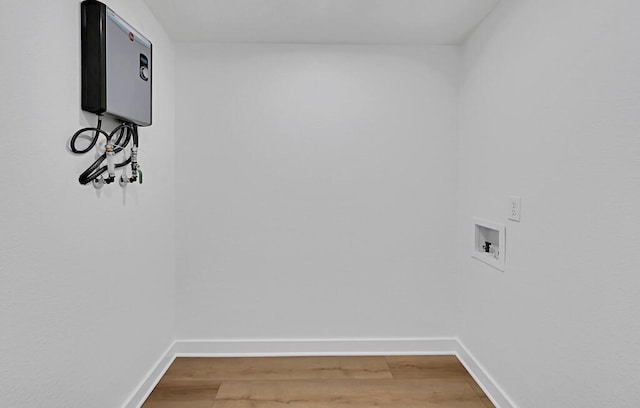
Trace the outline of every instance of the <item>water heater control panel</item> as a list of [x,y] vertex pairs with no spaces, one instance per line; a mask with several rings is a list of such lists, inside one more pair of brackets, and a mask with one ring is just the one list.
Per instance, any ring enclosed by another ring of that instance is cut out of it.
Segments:
[[82,109],[97,114],[105,114],[139,126],[149,126],[152,122],[152,44],[149,40],[103,3],[93,0],[86,0],[81,3],[82,75]]

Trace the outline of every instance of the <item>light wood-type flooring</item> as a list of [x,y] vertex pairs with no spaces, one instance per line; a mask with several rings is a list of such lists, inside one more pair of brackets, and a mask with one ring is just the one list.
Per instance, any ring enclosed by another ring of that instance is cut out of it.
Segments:
[[252,358],[177,358],[144,404],[143,408],[367,408],[373,407],[388,408],[481,408],[494,407],[489,400],[455,356],[378,356],[372,357],[274,357]]

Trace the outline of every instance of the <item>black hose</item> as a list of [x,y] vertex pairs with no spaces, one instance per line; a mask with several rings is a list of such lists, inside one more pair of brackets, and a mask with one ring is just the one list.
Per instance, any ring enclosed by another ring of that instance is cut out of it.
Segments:
[[[102,117],[99,115],[97,127],[87,127],[79,130],[71,137],[70,144],[71,151],[76,154],[84,154],[90,151],[96,145],[100,135],[104,135],[108,143],[117,134],[114,144],[115,147],[112,153],[116,154],[122,151],[130,142],[133,138],[133,146],[137,147],[138,141],[137,126],[126,122],[119,125],[109,133],[102,130]],[[80,175],[78,180],[82,185],[86,185],[97,178],[107,170],[107,166],[100,166],[106,158],[106,153],[103,153],[100,157]],[[78,137],[87,132],[93,132],[93,136],[88,147],[84,149],[78,149],[76,145]],[[120,163],[115,164],[115,168],[121,168],[132,162],[130,157]],[[106,182],[111,182],[114,180],[109,180]]]
[[[101,129],[102,123],[102,118],[100,115],[98,118],[98,123],[95,128],[91,127],[87,127],[79,130],[73,135],[70,141],[70,148],[73,153],[78,154],[84,154],[90,151],[94,147],[97,142],[99,135],[102,134],[109,139],[109,135]],[[83,134],[88,131],[93,131],[95,132],[90,144],[86,149],[81,150],[76,148],[76,143],[79,136]]]

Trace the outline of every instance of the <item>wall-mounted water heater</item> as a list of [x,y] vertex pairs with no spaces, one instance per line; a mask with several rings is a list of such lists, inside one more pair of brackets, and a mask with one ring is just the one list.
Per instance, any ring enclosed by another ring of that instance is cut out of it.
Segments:
[[108,7],[99,1],[88,0],[81,3],[82,79],[82,109],[97,114],[105,114],[141,126],[149,126],[152,121],[152,43]]
[[[96,147],[98,151],[98,158],[79,177],[79,182],[84,185],[91,183],[97,188],[116,181],[116,170],[123,170],[118,182],[123,186],[137,181],[142,184],[142,172],[138,163],[138,126],[149,126],[152,122],[152,43],[102,2],[91,0],[86,0],[81,3],[81,57],[82,109],[98,115],[97,127],[88,127],[78,130],[71,138],[69,144],[70,150],[76,154],[84,154]],[[102,115],[109,115],[121,123],[107,133],[102,127]],[[78,147],[78,140],[88,140],[88,146]],[[101,135],[107,140],[104,145],[97,144]],[[127,175],[126,165],[131,164],[131,176]],[[130,154],[126,158],[126,149],[131,144]],[[122,157],[122,161],[116,163],[117,157]]]

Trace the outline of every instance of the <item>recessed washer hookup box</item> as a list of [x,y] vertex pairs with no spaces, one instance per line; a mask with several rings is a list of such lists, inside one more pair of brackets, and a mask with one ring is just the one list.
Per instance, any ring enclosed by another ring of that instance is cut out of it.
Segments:
[[102,2],[92,0],[86,0],[81,3],[82,109],[92,113],[109,115],[121,120],[143,126],[149,126],[152,122],[152,43]]

